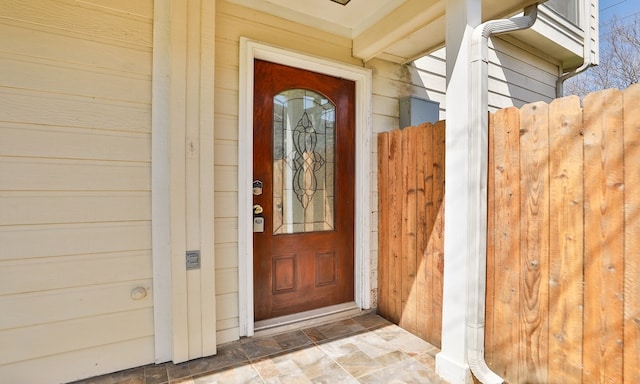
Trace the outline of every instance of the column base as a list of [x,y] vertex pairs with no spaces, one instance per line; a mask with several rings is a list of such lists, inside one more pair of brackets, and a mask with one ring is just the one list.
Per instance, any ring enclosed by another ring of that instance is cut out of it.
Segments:
[[451,384],[473,384],[473,378],[468,364],[457,361],[452,359],[443,352],[439,352],[436,356],[436,373],[443,379],[447,381]]

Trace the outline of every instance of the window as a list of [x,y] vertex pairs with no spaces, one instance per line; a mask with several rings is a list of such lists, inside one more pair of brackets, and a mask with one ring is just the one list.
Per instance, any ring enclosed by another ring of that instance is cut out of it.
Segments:
[[580,22],[579,15],[579,7],[578,0],[549,0],[543,4],[566,19],[578,27]]

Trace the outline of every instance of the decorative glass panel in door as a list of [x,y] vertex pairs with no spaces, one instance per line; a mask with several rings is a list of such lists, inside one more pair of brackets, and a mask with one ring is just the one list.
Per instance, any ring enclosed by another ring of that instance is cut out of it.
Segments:
[[273,101],[273,234],[286,234],[334,230],[335,112],[336,106],[324,96],[316,92],[304,89],[290,89],[275,95]]

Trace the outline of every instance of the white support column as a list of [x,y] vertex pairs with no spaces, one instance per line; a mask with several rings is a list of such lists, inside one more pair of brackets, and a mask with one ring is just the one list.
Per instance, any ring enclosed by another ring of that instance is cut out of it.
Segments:
[[453,384],[472,382],[467,356],[466,328],[468,257],[470,236],[467,224],[467,214],[469,207],[469,180],[470,132],[472,128],[470,107],[472,103],[472,84],[470,64],[471,60],[471,45],[473,29],[481,23],[481,2],[477,0],[448,0],[446,12],[446,42],[447,82],[446,105],[446,162],[445,177],[446,183],[444,245],[444,272],[442,334],[442,344],[441,351],[436,357],[436,370],[441,377]]

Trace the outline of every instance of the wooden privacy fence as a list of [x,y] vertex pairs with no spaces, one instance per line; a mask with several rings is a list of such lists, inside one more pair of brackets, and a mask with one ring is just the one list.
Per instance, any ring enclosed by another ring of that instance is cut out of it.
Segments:
[[379,207],[378,311],[385,317],[435,345],[440,346],[442,311],[443,238],[444,159],[445,122],[439,122],[434,125],[428,124],[378,135]]
[[[490,367],[511,383],[640,383],[640,220],[640,84],[623,91],[607,90],[588,95],[581,106],[577,96],[558,99],[549,104],[537,103],[502,110],[490,115],[487,277],[486,359]],[[379,245],[379,308],[383,315],[439,346],[442,275],[442,221],[429,227],[429,219],[423,231],[419,218],[415,230],[411,230],[414,220],[433,210],[418,199],[420,187],[412,188],[411,156],[404,162],[407,142],[413,142],[411,130],[381,135],[379,141],[380,236]],[[427,246],[418,239],[414,258],[413,245],[424,231],[429,234]],[[433,148],[433,153],[424,155],[441,158],[442,149]],[[423,198],[425,202],[441,201],[441,195]],[[429,164],[434,161],[423,159],[414,162]],[[417,172],[415,178],[421,180],[421,173]],[[408,212],[415,205],[416,213]]]

